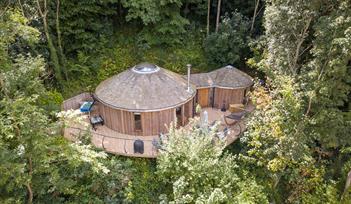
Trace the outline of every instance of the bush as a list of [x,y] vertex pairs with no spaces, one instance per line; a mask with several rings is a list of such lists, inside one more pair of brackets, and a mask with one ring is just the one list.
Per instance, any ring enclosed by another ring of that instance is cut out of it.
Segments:
[[63,101],[63,98],[61,94],[55,90],[50,90],[52,91],[48,91],[41,95],[39,99],[40,106],[49,113],[53,111],[58,111],[61,109],[61,105]]

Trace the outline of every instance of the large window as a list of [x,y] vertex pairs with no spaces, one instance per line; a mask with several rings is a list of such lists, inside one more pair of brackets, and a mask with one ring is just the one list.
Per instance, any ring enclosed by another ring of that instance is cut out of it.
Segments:
[[142,130],[141,114],[140,113],[134,113],[134,123],[135,131],[142,131]]

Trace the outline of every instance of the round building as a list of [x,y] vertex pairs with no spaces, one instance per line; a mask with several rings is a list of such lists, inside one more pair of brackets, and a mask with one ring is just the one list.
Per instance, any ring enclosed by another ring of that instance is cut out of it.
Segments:
[[105,125],[109,128],[118,132],[129,135],[148,136],[157,135],[163,133],[167,133],[167,126],[173,122],[177,121],[177,125],[180,126],[187,124],[189,118],[193,117],[194,111],[194,100],[196,93],[196,87],[190,84],[181,76],[177,74],[150,63],[141,63],[125,71],[106,80],[99,84],[95,91],[94,97],[97,102],[98,111],[104,120]]

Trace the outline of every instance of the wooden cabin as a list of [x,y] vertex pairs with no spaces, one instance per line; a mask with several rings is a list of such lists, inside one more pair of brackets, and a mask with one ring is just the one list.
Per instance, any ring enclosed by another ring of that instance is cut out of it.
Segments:
[[97,102],[98,111],[104,120],[107,127],[121,133],[131,135],[148,136],[157,135],[161,133],[167,133],[167,125],[177,120],[178,126],[183,126],[187,123],[189,118],[193,116],[194,100],[196,93],[196,89],[194,85],[188,84],[186,80],[179,75],[155,65],[147,63],[141,63],[131,68],[102,82],[96,89],[94,96]]
[[190,78],[192,84],[196,86],[197,91],[196,98],[196,102],[202,107],[211,107],[221,109],[228,109],[230,104],[235,104],[246,103],[247,98],[247,94],[253,84],[253,80],[250,76],[236,68],[229,65],[208,73],[192,74]]

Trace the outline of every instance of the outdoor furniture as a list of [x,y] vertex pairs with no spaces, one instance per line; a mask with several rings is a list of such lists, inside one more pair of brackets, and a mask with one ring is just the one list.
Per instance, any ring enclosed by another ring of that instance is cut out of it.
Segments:
[[[229,114],[231,115],[224,116],[224,120],[227,125],[232,125],[236,123],[242,119],[246,113],[246,111],[241,111],[243,112],[233,113]],[[228,119],[233,120],[232,122],[229,122]]]
[[134,153],[136,153],[143,154],[144,152],[144,142],[141,140],[138,139],[134,141]]
[[244,105],[242,104],[230,104],[229,107],[229,111],[232,113],[242,112],[244,109]]
[[221,110],[222,112],[226,112],[227,111],[226,107],[225,102],[224,100]]
[[85,101],[80,107],[80,111],[83,113],[89,113],[91,110],[93,106],[94,102],[90,101]]
[[95,116],[94,116],[90,118],[90,122],[94,130],[96,130],[96,127],[94,126],[99,125],[104,125],[104,121],[102,117],[99,115]]

